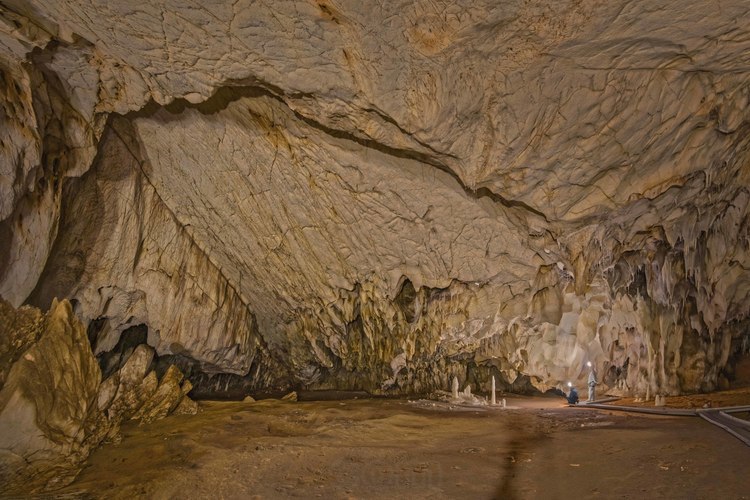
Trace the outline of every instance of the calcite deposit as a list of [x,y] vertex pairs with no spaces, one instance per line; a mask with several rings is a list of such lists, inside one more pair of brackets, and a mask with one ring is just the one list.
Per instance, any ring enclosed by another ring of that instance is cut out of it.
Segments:
[[5,496],[61,487],[73,480],[91,451],[105,439],[119,440],[119,426],[125,420],[132,419],[147,423],[164,417],[173,412],[195,414],[198,409],[195,402],[186,397],[191,387],[177,367],[171,365],[160,381],[150,366],[155,352],[149,346],[141,345],[129,352],[121,367],[102,383],[101,371],[93,354],[83,325],[74,314],[70,302],[53,300],[49,313],[44,315],[37,309],[26,306],[16,309],[0,299],[0,360],[3,364],[0,381],[0,483]]
[[87,457],[91,449],[99,443],[107,432],[106,420],[96,406],[96,397],[101,377],[99,369],[88,345],[83,325],[75,319],[69,303],[55,303],[46,317],[28,307],[15,311],[6,303],[2,303],[3,337],[13,340],[12,352],[19,355],[9,367],[8,373],[0,392],[0,483],[12,490],[26,484],[32,490],[34,484],[50,487],[63,485],[72,478],[71,469]]
[[70,299],[100,361],[133,331],[146,332],[142,342],[181,367],[196,390],[208,395],[308,388],[356,389],[385,394],[409,394],[449,388],[453,376],[482,392],[495,375],[500,389],[545,390],[586,379],[585,362],[594,362],[605,392],[646,396],[710,390],[731,383],[735,362],[748,354],[750,298],[750,126],[750,7],[745,1],[429,0],[375,2],[327,0],[177,2],[173,1],[12,0],[0,7],[0,123],[0,294],[14,306],[49,307],[55,297]]

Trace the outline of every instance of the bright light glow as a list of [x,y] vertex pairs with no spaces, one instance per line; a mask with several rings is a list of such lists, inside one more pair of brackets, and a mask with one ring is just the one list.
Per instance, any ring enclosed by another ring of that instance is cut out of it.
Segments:
[[587,366],[590,367],[592,366],[592,364],[589,360],[589,362],[587,362]]
[[567,384],[569,388],[572,387],[572,382],[568,382]]

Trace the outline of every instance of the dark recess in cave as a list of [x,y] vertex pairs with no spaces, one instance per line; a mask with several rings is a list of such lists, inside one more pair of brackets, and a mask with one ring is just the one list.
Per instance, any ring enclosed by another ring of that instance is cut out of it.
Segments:
[[87,337],[91,346],[93,352],[95,352],[96,347],[99,335],[107,322],[107,317],[100,317],[95,319],[90,322],[87,328]]
[[417,293],[412,283],[408,278],[403,283],[399,292],[395,297],[394,302],[401,312],[403,313],[404,317],[408,323],[413,323],[418,316],[415,305]]
[[525,395],[541,395],[540,391],[533,386],[530,378],[526,375],[520,375],[512,382],[507,381],[504,375],[494,365],[478,364],[472,360],[466,363],[466,380],[465,384],[470,384],[474,393],[484,393],[483,388],[489,386],[489,382],[494,375],[496,382],[496,391],[501,392]]
[[[123,331],[115,347],[110,351],[102,353],[97,357],[102,373],[103,379],[106,379],[122,367],[138,345],[147,343],[148,327],[144,324],[140,324],[128,328]],[[91,339],[91,325],[89,328],[89,339]]]
[[647,284],[647,280],[645,270],[643,266],[639,266],[636,270],[630,283],[627,287],[627,294],[633,296],[639,295],[645,298],[648,298]]

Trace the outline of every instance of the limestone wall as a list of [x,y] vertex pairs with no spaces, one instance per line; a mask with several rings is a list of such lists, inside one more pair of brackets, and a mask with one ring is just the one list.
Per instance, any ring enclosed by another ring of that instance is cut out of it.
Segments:
[[96,326],[96,353],[109,350],[128,327],[145,324],[156,353],[191,359],[204,374],[233,374],[249,387],[270,389],[290,386],[356,388],[398,394],[445,388],[452,375],[481,386],[495,373],[510,387],[544,389],[582,380],[585,360],[594,361],[606,390],[643,395],[712,389],[727,384],[733,362],[747,343],[748,275],[748,48],[746,2],[561,2],[431,1],[369,3],[350,1],[220,2],[189,6],[173,1],[123,2],[13,1],[0,15],[1,123],[8,132],[0,147],[0,294],[16,306],[29,301],[46,309],[53,296],[71,298],[79,318]]

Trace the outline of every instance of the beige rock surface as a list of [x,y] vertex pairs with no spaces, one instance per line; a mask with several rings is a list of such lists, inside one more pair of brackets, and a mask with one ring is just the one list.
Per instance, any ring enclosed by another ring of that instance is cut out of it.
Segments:
[[105,409],[108,419],[117,422],[130,418],[138,411],[145,401],[151,398],[156,391],[158,380],[154,371],[148,372],[154,353],[153,349],[145,345],[139,345],[125,363],[123,367],[104,381],[100,390],[100,408]]
[[165,417],[176,409],[179,414],[196,414],[198,407],[187,395],[192,387],[189,381],[180,382],[184,376],[175,366],[171,366],[160,382],[150,367],[154,352],[150,346],[141,345],[136,348],[118,371],[102,383],[100,369],[93,354],[83,325],[74,314],[70,302],[53,300],[51,311],[44,315],[37,309],[27,306],[15,309],[4,301],[0,301],[0,376],[0,480],[3,495],[26,494],[60,487],[73,480],[91,451],[105,439],[117,440],[120,423],[138,413],[139,418],[148,422]]
[[187,380],[183,381],[183,375],[178,368],[172,365],[163,376],[153,394],[143,402],[141,406],[132,418],[141,422],[146,423],[163,418],[175,410],[192,387],[191,383]]
[[44,317],[42,331],[37,341],[21,350],[22,356],[11,366],[5,383],[0,392],[0,482],[10,489],[24,486],[25,491],[32,491],[35,486],[47,488],[64,485],[75,477],[77,466],[99,442],[106,431],[106,421],[96,404],[101,375],[88,343],[83,326],[75,317],[69,301],[53,302],[52,310]]
[[60,222],[63,229],[47,264],[46,274],[33,295],[35,303],[43,304],[55,296],[65,294],[76,298],[78,314],[86,321],[104,317],[96,352],[113,348],[121,333],[129,327],[141,324],[149,325],[149,341],[160,354],[181,354],[200,359],[205,372],[247,373],[254,364],[256,369],[266,366],[269,362],[252,313],[221,271],[195,243],[188,229],[178,223],[141,169],[138,147],[125,125],[106,133],[102,140],[100,154],[92,170],[85,177],[69,182],[70,195],[64,205],[65,213]]
[[188,396],[184,396],[180,401],[173,411],[173,415],[194,415],[199,413],[200,409],[197,402],[193,400]]
[[750,39],[747,2],[545,1],[399,2],[314,1],[181,3],[34,0],[10,3],[0,14],[0,95],[5,96],[3,123],[10,133],[0,146],[0,293],[16,306],[27,301],[46,308],[54,295],[75,299],[75,311],[85,322],[102,321],[101,349],[111,348],[125,329],[144,323],[156,353],[194,359],[205,373],[231,373],[262,389],[292,385],[408,393],[448,387],[453,375],[480,388],[496,373],[508,388],[547,388],[582,379],[585,360],[594,361],[607,391],[644,395],[713,389],[742,352],[750,303],[748,117]]

